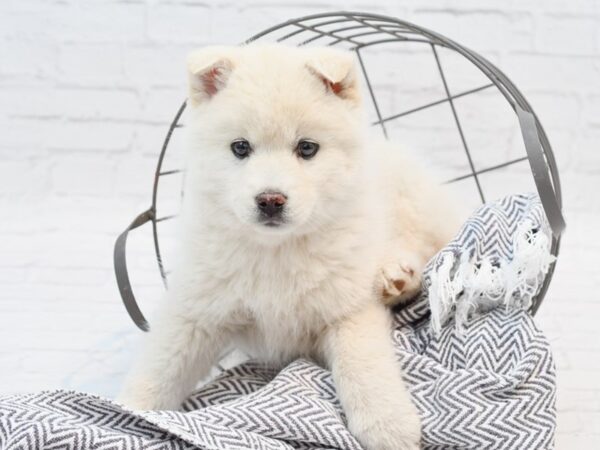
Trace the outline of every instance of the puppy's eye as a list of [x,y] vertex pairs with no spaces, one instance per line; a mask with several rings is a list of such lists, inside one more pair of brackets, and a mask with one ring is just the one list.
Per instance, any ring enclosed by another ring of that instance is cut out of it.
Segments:
[[301,140],[298,144],[296,150],[299,156],[303,158],[308,160],[315,156],[319,149],[319,144],[313,141],[307,140]]
[[230,147],[233,153],[237,158],[242,159],[248,157],[252,149],[249,142],[244,139],[237,139],[232,142]]

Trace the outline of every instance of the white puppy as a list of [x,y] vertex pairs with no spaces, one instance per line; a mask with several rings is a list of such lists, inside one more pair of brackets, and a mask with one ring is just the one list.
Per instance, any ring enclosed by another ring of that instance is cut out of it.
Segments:
[[391,314],[385,305],[412,296],[419,288],[420,274],[426,261],[449,240],[457,227],[448,202],[434,183],[427,179],[398,148],[368,139],[353,54],[333,49],[251,45],[243,47],[211,47],[189,56],[189,139],[185,194],[182,210],[181,252],[171,286],[153,323],[142,356],[128,379],[119,400],[135,409],[176,409],[229,346],[237,346],[266,361],[280,364],[301,356],[312,357],[331,369],[350,430],[368,450],[417,448],[420,440],[420,421],[404,385],[391,341]]

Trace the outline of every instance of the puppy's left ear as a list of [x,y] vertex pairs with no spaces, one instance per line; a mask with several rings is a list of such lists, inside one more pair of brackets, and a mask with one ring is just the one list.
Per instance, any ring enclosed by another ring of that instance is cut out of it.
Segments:
[[319,78],[328,92],[341,98],[351,100],[356,103],[360,103],[360,96],[356,66],[353,54],[349,51],[345,51],[324,47],[325,48],[307,49],[309,56],[306,65],[310,72]]

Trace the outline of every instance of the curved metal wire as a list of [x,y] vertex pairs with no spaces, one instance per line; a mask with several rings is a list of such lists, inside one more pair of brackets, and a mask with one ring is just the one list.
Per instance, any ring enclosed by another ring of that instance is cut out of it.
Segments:
[[[297,39],[296,45],[305,45],[316,43],[323,45],[348,45],[350,49],[356,53],[378,119],[371,125],[379,125],[387,137],[385,123],[443,103],[449,104],[472,172],[446,181],[450,183],[469,178],[473,178],[481,200],[485,201],[483,189],[477,177],[481,174],[486,173],[528,160],[527,156],[477,170],[473,162],[458,114],[453,103],[455,99],[476,93],[494,87],[502,94],[513,110],[519,108],[532,114],[536,122],[537,131],[548,169],[558,206],[562,207],[561,189],[558,171],[552,150],[545,132],[533,110],[523,95],[509,79],[489,61],[477,53],[435,32],[399,19],[376,14],[353,12],[334,12],[306,16],[290,20],[266,29],[248,39],[244,44],[263,39],[272,39],[278,42],[289,42]],[[381,116],[380,110],[360,51],[365,48],[388,43],[406,43],[406,42],[426,44],[430,47],[437,66],[446,96],[436,101],[385,117]],[[459,93],[452,93],[446,82],[444,70],[437,51],[438,47],[452,50],[461,55],[473,64],[488,78],[490,82]],[[178,170],[162,171],[162,164],[174,130],[181,126],[180,121],[186,106],[185,101],[176,113],[163,143],[155,174],[152,199],[154,247],[161,276],[166,288],[167,284],[167,274],[162,261],[158,237],[157,223],[168,218],[157,218],[156,213],[159,182],[161,177],[178,172]],[[553,275],[555,264],[553,264],[538,295],[531,306],[531,311],[534,315],[544,298]],[[558,255],[560,244],[560,233],[553,237],[551,249],[552,254]],[[279,32],[284,32],[283,36],[275,37]],[[348,35],[341,34],[350,31]]]
[[152,224],[154,247],[159,270],[165,288],[168,288],[167,272],[165,270],[161,254],[158,236],[158,228],[157,224],[162,221],[175,217],[173,216],[157,217],[157,201],[159,182],[160,177],[181,172],[181,170],[176,170],[162,171],[162,167],[165,155],[173,134],[174,130],[180,126],[179,122],[186,107],[188,101],[184,101],[178,110],[173,120],[170,125],[162,146],[155,173],[152,195],[152,199],[151,210],[153,214],[152,219]]

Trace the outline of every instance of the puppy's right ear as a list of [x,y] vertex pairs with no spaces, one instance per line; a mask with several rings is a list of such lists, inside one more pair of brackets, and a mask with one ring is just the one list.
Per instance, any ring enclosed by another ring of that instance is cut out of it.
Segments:
[[193,104],[198,104],[208,100],[224,88],[234,66],[233,62],[235,49],[234,47],[215,46],[209,47],[193,52],[188,56],[187,63],[189,83],[189,99]]

